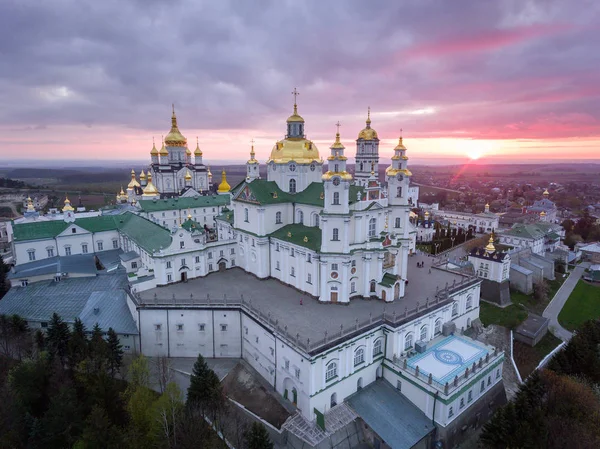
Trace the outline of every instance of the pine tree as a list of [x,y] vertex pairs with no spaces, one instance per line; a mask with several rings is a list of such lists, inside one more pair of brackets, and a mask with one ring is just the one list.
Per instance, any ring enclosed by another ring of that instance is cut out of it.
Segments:
[[69,362],[72,369],[76,369],[79,364],[89,356],[89,344],[87,339],[85,326],[78,317],[74,322],[73,329],[69,343]]
[[190,385],[188,388],[187,405],[195,408],[199,408],[203,412],[206,407],[207,397],[206,379],[210,370],[205,360],[200,353],[194,365],[190,381]]
[[46,345],[51,354],[59,357],[60,361],[64,365],[68,352],[68,347],[70,336],[68,324],[63,321],[58,314],[54,313],[49,324],[46,339]]
[[96,372],[105,372],[108,360],[108,349],[107,344],[103,337],[103,332],[97,322],[93,328],[90,340],[90,357],[93,363],[93,367]]
[[111,327],[108,331],[107,348],[108,352],[107,356],[108,366],[109,372],[113,378],[118,371],[122,365],[123,355],[123,350],[116,333]]
[[253,422],[252,426],[246,435],[246,441],[248,449],[273,449],[273,444],[270,439],[269,435],[266,429],[262,424],[257,422]]

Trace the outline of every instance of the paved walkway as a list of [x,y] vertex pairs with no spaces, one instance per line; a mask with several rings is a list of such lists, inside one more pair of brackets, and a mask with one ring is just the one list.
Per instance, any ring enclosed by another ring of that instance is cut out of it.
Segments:
[[582,263],[575,268],[560,288],[544,311],[542,315],[550,320],[549,327],[553,334],[564,341],[568,341],[572,337],[572,333],[561,326],[558,321],[558,316],[566,302],[588,265],[587,263]]

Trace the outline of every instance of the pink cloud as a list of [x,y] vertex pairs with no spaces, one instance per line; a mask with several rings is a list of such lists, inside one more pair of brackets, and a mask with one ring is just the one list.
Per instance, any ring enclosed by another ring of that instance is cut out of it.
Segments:
[[498,30],[493,30],[475,35],[448,39],[418,44],[410,48],[403,53],[404,59],[417,59],[427,57],[436,57],[445,56],[458,53],[479,52],[493,50],[522,42],[544,36],[558,33],[568,28],[566,25],[558,24],[551,25],[539,25]]

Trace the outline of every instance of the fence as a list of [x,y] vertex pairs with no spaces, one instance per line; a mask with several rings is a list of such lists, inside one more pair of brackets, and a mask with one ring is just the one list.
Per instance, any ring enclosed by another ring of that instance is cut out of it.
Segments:
[[155,294],[151,300],[143,299],[139,293],[132,293],[140,308],[161,308],[165,307],[198,308],[238,308],[267,326],[290,344],[308,353],[314,353],[331,346],[335,346],[339,340],[365,332],[371,329],[385,324],[395,327],[421,315],[425,314],[431,307],[443,305],[449,303],[453,294],[478,283],[479,279],[475,277],[468,278],[463,277],[461,282],[455,282],[438,291],[433,299],[427,298],[423,303],[417,302],[416,306],[410,309],[406,307],[400,312],[395,310],[390,313],[384,305],[383,313],[374,316],[370,313],[368,319],[359,320],[358,318],[352,323],[342,324],[339,329],[334,332],[325,331],[323,337],[318,339],[302,336],[298,333],[290,332],[287,325],[276,318],[269,312],[265,313],[249,299],[243,297],[237,298],[229,298],[225,295],[221,298],[213,298],[209,295],[203,296],[195,296],[191,293],[189,297],[178,298],[174,295],[170,298],[160,298]]

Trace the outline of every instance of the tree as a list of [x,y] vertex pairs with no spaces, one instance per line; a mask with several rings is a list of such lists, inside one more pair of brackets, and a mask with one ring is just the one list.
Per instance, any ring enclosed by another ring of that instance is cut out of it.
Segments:
[[150,384],[149,379],[150,373],[148,363],[148,359],[141,353],[139,356],[133,359],[129,367],[129,385],[128,389],[134,389],[140,386],[148,388]]
[[254,421],[251,427],[246,436],[246,441],[248,449],[273,449],[273,444],[270,439],[269,435],[264,425]]
[[79,318],[76,318],[73,325],[73,329],[68,347],[69,349],[69,362],[72,369],[76,369],[79,364],[89,356],[89,343],[87,339],[85,326]]
[[46,345],[51,354],[58,357],[63,365],[67,357],[70,334],[68,324],[63,321],[58,314],[54,313],[53,314],[49,324],[46,336]]
[[194,364],[192,374],[190,378],[190,384],[188,388],[187,401],[187,405],[195,408],[199,408],[203,414],[207,398],[206,389],[206,380],[208,373],[210,370],[205,360],[201,354],[199,354],[195,363]]
[[0,352],[8,357],[15,357],[20,360],[25,354],[31,350],[31,337],[27,323],[24,319],[17,315],[8,316],[4,315],[0,315]]
[[121,431],[111,423],[104,409],[95,405],[86,419],[84,431],[81,437],[74,446],[74,449],[117,449],[123,447],[123,440],[121,436]]
[[534,289],[533,295],[536,300],[540,302],[547,302],[549,298],[550,288],[546,280],[543,279],[539,282],[533,284],[533,291]]
[[15,393],[18,401],[24,408],[25,413],[37,418],[42,416],[45,412],[49,401],[49,383],[51,370],[50,367],[50,361],[46,354],[36,359],[24,360],[10,371],[8,381],[9,386]]
[[51,400],[49,407],[41,420],[41,431],[38,437],[38,443],[40,447],[49,448],[63,448],[72,447],[83,429],[83,421],[81,404],[78,402],[75,389],[71,386],[63,386]]
[[8,292],[11,286],[7,278],[7,274],[9,270],[9,268],[5,263],[1,255],[0,257],[0,300]]
[[93,328],[89,344],[90,346],[90,356],[93,368],[98,372],[102,372],[106,371],[108,360],[108,348],[107,343],[104,339],[102,330],[97,322]]
[[115,331],[110,327],[107,334],[108,335],[107,344],[107,355],[108,369],[112,377],[114,378],[115,374],[119,371],[122,365],[123,357],[123,350],[118,337]]
[[180,418],[184,408],[183,397],[182,393],[176,383],[172,382],[167,384],[164,392],[154,404],[154,417],[159,426],[156,430],[156,439],[162,442],[162,445],[169,448],[176,448],[178,445],[177,423]]
[[172,381],[172,377],[171,364],[170,359],[166,355],[162,355],[155,358],[155,368],[157,373],[159,386],[161,393],[164,392],[168,383]]

